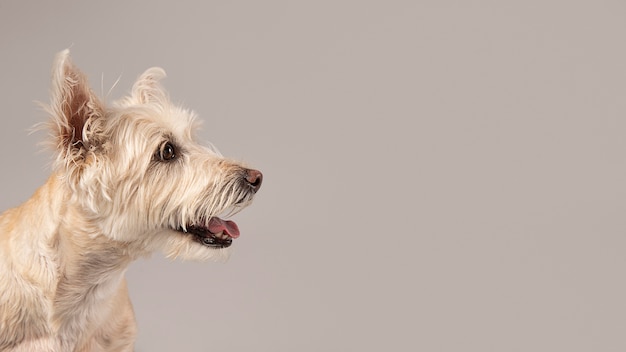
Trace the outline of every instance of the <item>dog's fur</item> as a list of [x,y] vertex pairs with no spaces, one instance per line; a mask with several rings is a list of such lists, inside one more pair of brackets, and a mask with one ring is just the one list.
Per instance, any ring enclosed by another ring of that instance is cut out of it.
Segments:
[[134,315],[128,295],[124,275],[130,261],[160,249],[168,256],[202,260],[211,258],[226,259],[230,240],[221,233],[222,241],[215,245],[209,237],[210,222],[216,219],[230,228],[230,237],[238,237],[233,223],[223,221],[217,216],[226,213],[230,215],[250,203],[261,182],[261,172],[248,169],[240,163],[224,158],[213,148],[202,146],[193,140],[194,113],[172,104],[159,82],[165,72],[159,68],[148,69],[135,83],[129,96],[107,107],[89,88],[85,75],[72,64],[67,50],[58,54],[53,69],[52,98],[47,110],[51,114],[50,136],[56,155],[52,174],[46,183],[25,203],[0,215],[0,351],[132,351],[136,331]]

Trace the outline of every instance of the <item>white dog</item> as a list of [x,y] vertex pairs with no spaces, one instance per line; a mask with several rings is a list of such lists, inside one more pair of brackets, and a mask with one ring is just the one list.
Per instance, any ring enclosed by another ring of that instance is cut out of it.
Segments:
[[230,215],[249,204],[261,184],[263,174],[220,156],[217,152],[194,141],[194,113],[171,104],[159,81],[165,74],[161,68],[150,68],[135,82],[131,95],[107,108],[92,92],[84,75],[71,63],[68,50],[58,54],[53,70],[52,97],[48,110],[52,118],[49,125],[56,156],[52,176],[25,204],[0,214],[0,351],[132,351],[136,332],[134,315],[123,276],[130,262],[155,250],[162,250],[167,256],[193,259],[226,258],[233,239],[240,235],[236,223],[217,217],[223,214]]

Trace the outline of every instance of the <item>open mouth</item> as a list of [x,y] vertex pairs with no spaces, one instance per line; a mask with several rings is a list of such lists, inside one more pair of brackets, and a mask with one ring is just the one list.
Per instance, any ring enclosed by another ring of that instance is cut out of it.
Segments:
[[217,217],[212,217],[206,225],[188,225],[185,230],[181,228],[177,231],[194,236],[195,240],[205,246],[213,248],[227,248],[232,244],[232,240],[239,237],[240,233],[237,225],[235,222],[228,220],[223,220]]

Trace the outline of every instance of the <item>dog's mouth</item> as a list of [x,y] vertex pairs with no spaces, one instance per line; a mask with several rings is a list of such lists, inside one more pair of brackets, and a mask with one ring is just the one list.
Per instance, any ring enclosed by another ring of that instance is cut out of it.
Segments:
[[205,246],[213,248],[227,248],[232,244],[232,240],[239,237],[240,233],[237,225],[235,222],[228,220],[223,220],[217,217],[212,217],[206,225],[189,225],[184,228],[186,229],[181,228],[177,231],[187,234],[192,235],[196,241]]

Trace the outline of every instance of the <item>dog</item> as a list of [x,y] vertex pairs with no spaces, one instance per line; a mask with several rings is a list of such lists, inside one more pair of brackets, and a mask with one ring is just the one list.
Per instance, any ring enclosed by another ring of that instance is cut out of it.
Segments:
[[51,177],[25,204],[0,214],[0,351],[22,352],[41,351],[59,352],[74,351],[132,351],[136,334],[136,324],[124,274],[133,260],[160,249],[167,257],[199,260],[228,258],[231,243],[240,235],[237,223],[220,217],[229,217],[251,203],[262,182],[262,173],[233,160],[225,158],[211,145],[205,146],[195,141],[194,132],[198,124],[194,113],[172,103],[160,82],[166,73],[160,68],[150,68],[136,80],[129,95],[111,104],[106,104],[93,93],[84,74],[72,62],[68,49],[57,54],[52,73],[51,104],[45,108],[52,118],[45,126],[50,131],[50,142],[55,154]]

